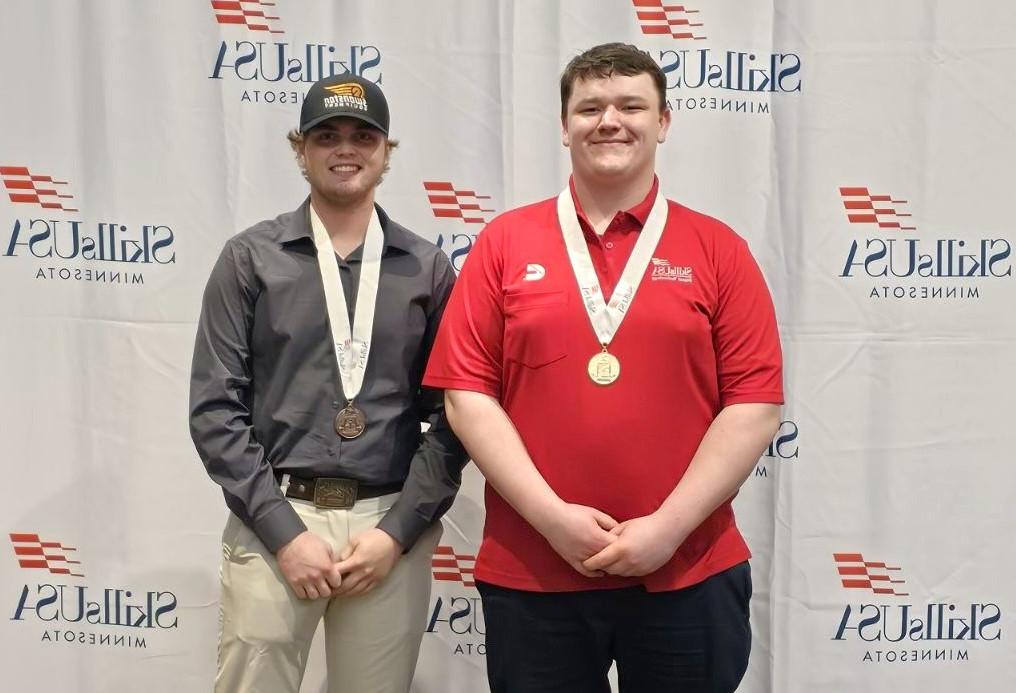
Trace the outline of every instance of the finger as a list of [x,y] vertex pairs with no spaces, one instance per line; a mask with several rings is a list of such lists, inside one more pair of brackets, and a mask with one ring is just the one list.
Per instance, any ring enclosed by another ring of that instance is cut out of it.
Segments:
[[357,571],[345,575],[343,581],[342,585],[337,591],[340,596],[349,596],[356,588],[359,584],[365,580],[365,576],[361,571]]
[[376,582],[368,579],[364,579],[357,584],[346,596],[360,596],[368,592],[372,589]]
[[605,567],[604,572],[613,576],[626,577],[630,577],[636,574],[630,566],[623,561],[617,561],[615,563]]
[[342,576],[340,571],[336,569],[338,564],[333,564],[329,570],[325,573],[325,578],[331,588],[338,589],[342,583]]
[[355,552],[356,542],[350,541],[341,551],[338,557],[340,561],[344,561],[348,559]]
[[346,575],[360,569],[363,562],[357,557],[353,556],[335,563],[331,569],[341,575]]
[[313,600],[318,598],[318,593],[314,586],[310,584],[304,585],[305,598]]
[[621,550],[615,542],[610,544],[599,552],[582,562],[582,564],[586,569],[591,571],[604,570],[609,566],[616,562],[621,556]]
[[331,590],[326,580],[322,579],[318,579],[314,584],[314,588],[318,594],[318,598],[330,598],[332,595]]
[[308,598],[306,592],[302,586],[298,584],[291,583],[291,588],[298,599],[304,600]]
[[571,564],[574,569],[581,574],[587,577],[593,578],[602,577],[603,573],[599,571],[591,571],[584,567],[582,562],[575,561],[571,563]]
[[619,523],[610,516],[603,512],[594,508],[591,508],[593,516],[598,525],[605,530],[613,530]]

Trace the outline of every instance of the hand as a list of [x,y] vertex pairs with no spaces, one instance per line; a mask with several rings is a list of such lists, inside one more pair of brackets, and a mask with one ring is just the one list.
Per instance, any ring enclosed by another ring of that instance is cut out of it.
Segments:
[[373,528],[351,538],[341,553],[339,562],[335,564],[335,569],[343,575],[341,587],[334,592],[338,596],[355,596],[367,593],[389,574],[402,553],[402,546],[389,534],[379,528]]
[[610,531],[617,539],[595,555],[582,563],[584,569],[590,571],[600,571],[619,576],[643,576],[653,572],[670,560],[679,545],[683,542],[683,538],[677,539],[672,528],[657,515],[652,514],[623,522]]
[[565,504],[562,511],[552,518],[543,529],[538,528],[557,553],[577,571],[588,577],[599,577],[603,573],[585,568],[582,562],[602,550],[618,538],[608,531],[616,527],[618,523],[610,516],[594,508],[575,504]]
[[305,530],[276,552],[276,557],[279,567],[288,583],[298,598],[303,599],[330,598],[334,588],[338,588],[342,581],[341,575],[335,568],[334,558],[331,546],[317,535]]

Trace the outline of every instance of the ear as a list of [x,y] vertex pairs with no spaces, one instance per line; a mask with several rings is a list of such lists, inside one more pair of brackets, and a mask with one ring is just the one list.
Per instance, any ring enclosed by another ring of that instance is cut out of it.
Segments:
[[562,116],[561,121],[561,139],[563,146],[568,147],[570,146],[570,139],[567,127],[567,118],[564,116]]
[[657,140],[659,144],[664,143],[672,120],[672,111],[669,109],[664,109],[660,117],[660,130],[658,134]]

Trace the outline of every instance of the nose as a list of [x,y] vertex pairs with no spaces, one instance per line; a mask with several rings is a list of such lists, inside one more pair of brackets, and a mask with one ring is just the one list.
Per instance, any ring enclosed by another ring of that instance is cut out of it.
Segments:
[[343,135],[338,137],[337,137],[334,145],[333,152],[339,155],[347,155],[355,153],[356,149],[355,143],[353,137],[348,135]]
[[608,105],[603,112],[598,127],[601,129],[616,129],[620,127],[621,113],[612,105]]

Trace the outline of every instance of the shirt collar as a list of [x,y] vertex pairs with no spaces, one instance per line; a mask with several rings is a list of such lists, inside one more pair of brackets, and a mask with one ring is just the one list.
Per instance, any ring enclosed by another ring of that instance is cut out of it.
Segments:
[[[616,214],[629,216],[636,224],[639,231],[643,228],[654,205],[659,188],[658,177],[654,175],[653,183],[646,197],[639,203],[627,210],[620,211]],[[593,229],[582,208],[575,189],[574,180],[572,176],[569,180],[569,188],[580,223],[584,229]]]
[[[313,233],[310,221],[310,198],[308,197],[295,212],[291,214],[288,223],[280,235],[279,242],[283,244],[308,238],[313,244]],[[391,248],[404,252],[411,252],[412,240],[408,233],[397,224],[391,221],[387,214],[379,205],[375,204],[375,209],[378,214],[379,220],[384,236],[383,255]]]

